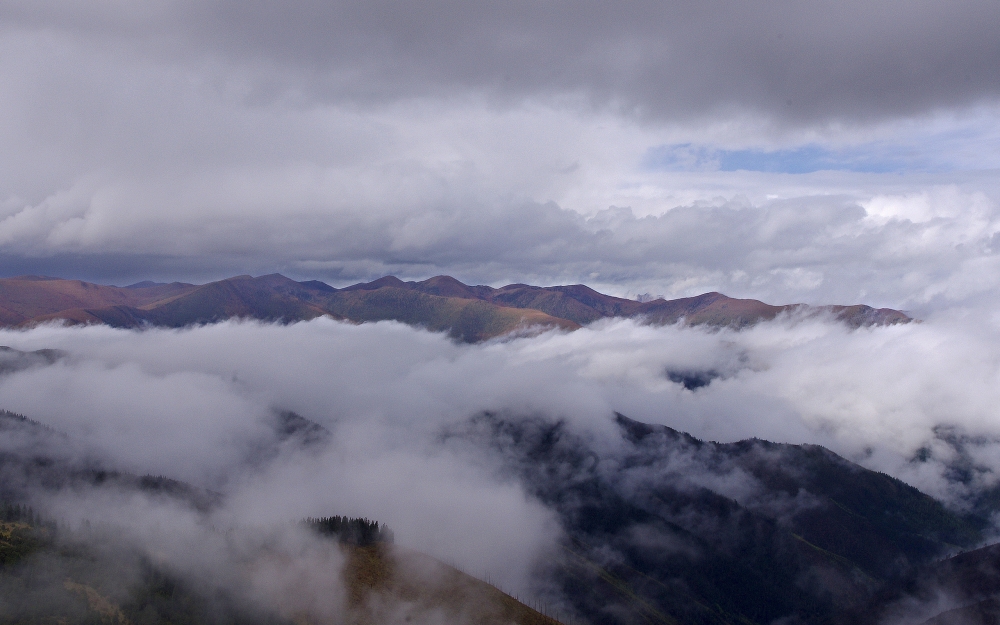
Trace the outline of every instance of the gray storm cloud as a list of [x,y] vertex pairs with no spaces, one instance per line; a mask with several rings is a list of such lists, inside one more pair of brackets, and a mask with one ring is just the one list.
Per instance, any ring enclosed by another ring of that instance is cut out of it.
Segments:
[[[995,166],[997,15],[991,3],[859,3],[747,5],[743,3],[524,4],[490,7],[441,4],[406,6],[366,3],[152,3],[136,9],[116,3],[11,3],[0,11],[0,141],[11,148],[0,154],[0,273],[40,273],[122,284],[147,279],[199,281],[275,271],[342,284],[392,273],[413,279],[447,272],[469,282],[588,282],[621,292],[685,295],[712,289],[781,301],[852,302],[919,308],[938,299],[957,303],[992,289],[996,175],[968,170]],[[804,145],[862,145],[874,141],[885,151],[943,155],[929,173],[894,174],[718,172],[667,172],[649,156],[674,145],[765,150]]]
[[302,96],[317,101],[346,97],[364,101],[456,91],[486,91],[502,98],[575,94],[655,116],[694,115],[706,109],[750,108],[779,119],[816,120],[893,116],[996,97],[1000,49],[996,36],[1000,20],[990,2],[849,2],[748,4],[737,2],[649,2],[638,1],[610,6],[599,3],[509,3],[490,7],[445,1],[404,6],[386,2],[300,2],[290,6],[264,2],[162,2],[129,9],[114,1],[80,6],[57,2],[7,3],[2,17],[18,28],[52,28],[128,46],[152,57],[216,56],[258,72],[248,95],[267,101],[304,88]]

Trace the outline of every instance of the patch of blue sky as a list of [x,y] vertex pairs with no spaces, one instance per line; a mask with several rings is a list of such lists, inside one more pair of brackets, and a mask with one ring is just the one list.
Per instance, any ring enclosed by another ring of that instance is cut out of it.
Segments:
[[867,173],[892,173],[914,171],[941,171],[940,167],[929,162],[918,152],[906,147],[873,145],[859,146],[846,149],[833,149],[814,144],[809,144],[795,148],[769,151],[754,149],[732,150],[718,149],[688,143],[660,146],[648,150],[643,165],[653,170],[683,171],[747,171],[777,173],[800,174],[822,171],[843,171]]
[[872,173],[886,173],[902,171],[909,168],[906,163],[895,160],[882,158],[875,154],[834,152],[816,145],[809,145],[795,149],[767,152],[756,150],[721,151],[718,157],[720,171],[736,171],[740,170],[796,174],[827,170],[833,170]]

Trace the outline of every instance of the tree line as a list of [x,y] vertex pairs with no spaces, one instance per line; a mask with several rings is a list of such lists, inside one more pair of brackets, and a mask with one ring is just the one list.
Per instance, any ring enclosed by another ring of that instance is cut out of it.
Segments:
[[304,523],[319,534],[336,538],[341,543],[359,546],[369,546],[379,543],[390,544],[394,542],[393,532],[385,525],[381,525],[376,521],[372,521],[366,518],[355,518],[339,516],[305,519]]

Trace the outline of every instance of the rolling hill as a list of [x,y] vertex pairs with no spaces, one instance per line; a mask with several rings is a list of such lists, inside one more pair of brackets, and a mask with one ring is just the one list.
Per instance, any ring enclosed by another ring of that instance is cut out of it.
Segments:
[[457,340],[476,342],[528,328],[557,328],[569,331],[603,318],[618,317],[634,318],[657,324],[686,323],[738,328],[773,319],[781,314],[828,315],[852,327],[906,323],[912,320],[904,313],[890,309],[875,309],[864,305],[811,307],[802,304],[777,306],[750,299],[735,299],[715,292],[687,298],[642,302],[604,295],[584,285],[544,287],[514,284],[499,288],[466,285],[446,275],[410,283],[391,276],[338,289],[317,280],[298,282],[277,274],[258,277],[239,276],[202,285],[142,282],[126,287],[103,286],[79,281],[34,276],[0,279],[0,326],[19,327],[58,321],[73,324],[105,324],[116,327],[135,328],[151,326],[175,328],[239,318],[276,322],[294,322],[324,316],[356,322],[395,320],[447,333]]

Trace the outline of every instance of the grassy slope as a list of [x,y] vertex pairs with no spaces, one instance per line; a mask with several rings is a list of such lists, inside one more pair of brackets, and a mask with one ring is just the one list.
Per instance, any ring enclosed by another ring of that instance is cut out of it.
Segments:
[[152,305],[147,305],[142,316],[152,324],[170,327],[181,327],[192,324],[216,322],[235,317],[259,319],[270,321],[294,321],[310,319],[323,315],[325,311],[292,295],[278,292],[247,277],[227,280],[206,284],[189,293]]
[[471,342],[479,341],[510,332],[520,328],[536,325],[574,329],[580,326],[571,321],[554,317],[539,311],[498,306],[485,301],[463,298],[435,296],[404,288],[388,286],[373,290],[340,291],[327,295],[321,304],[325,310],[354,321],[398,320],[409,324],[421,326],[434,331],[447,331],[455,338]]
[[88,308],[75,308],[35,317],[32,322],[63,320],[74,324],[103,323],[116,327],[132,328],[148,324],[166,327],[182,327],[194,324],[211,323],[233,318],[246,318],[270,321],[295,321],[311,319],[326,314],[324,310],[294,295],[282,291],[260,280],[241,276],[196,287],[171,289],[152,287],[148,289],[120,289],[120,291],[156,291],[141,297],[135,297],[131,304]]
[[469,287],[447,276],[439,276],[422,282],[403,283],[398,281],[394,285],[428,294],[484,300],[504,306],[539,310],[552,316],[570,320],[581,325],[606,317],[641,317],[658,324],[671,324],[684,319],[691,325],[705,324],[719,326],[744,327],[775,318],[779,314],[796,310],[814,313],[830,313],[837,319],[852,327],[906,323],[911,319],[903,313],[889,309],[875,309],[865,305],[805,307],[801,305],[773,306],[757,300],[731,298],[715,292],[687,298],[641,302],[602,294],[584,285],[541,287],[519,284],[493,289],[489,287]]
[[691,324],[703,324],[742,327],[774,318],[787,307],[769,305],[757,300],[730,298],[715,292],[693,297],[674,300],[658,300],[643,304],[638,313],[655,323],[669,324],[678,321],[683,317]]
[[57,320],[78,324],[101,323],[119,327],[139,327],[148,324],[169,327],[215,322],[235,317],[290,322],[326,315],[360,322],[392,319],[438,331],[447,331],[454,338],[470,342],[481,341],[531,325],[572,329],[605,317],[640,317],[656,324],[675,323],[683,318],[690,324],[743,327],[773,318],[782,312],[794,309],[817,313],[827,312],[852,327],[909,321],[907,316],[897,311],[860,306],[802,307],[769,305],[756,300],[729,298],[716,292],[669,301],[663,299],[643,303],[601,294],[583,285],[540,287],[518,284],[496,289],[484,286],[469,286],[445,275],[418,282],[404,282],[391,276],[339,290],[317,282],[300,283],[276,274],[261,277],[239,276],[199,286],[180,283],[123,288],[97,285],[73,280],[27,277],[0,280],[0,325],[26,325]]
[[[430,294],[447,294],[458,297],[482,299],[499,305],[539,310],[552,316],[570,320],[582,325],[606,317],[643,317],[655,323],[673,323],[685,317],[689,323],[740,327],[771,319],[789,307],[772,306],[756,300],[730,298],[718,293],[709,293],[694,297],[671,300],[661,299],[644,303],[602,294],[584,285],[541,287],[518,284],[495,289],[484,287],[468,287],[444,275],[423,282],[405,283],[407,288]],[[855,307],[839,307],[838,311],[850,308],[852,313]]]
[[47,279],[34,277],[0,279],[0,301],[5,312],[2,316],[3,322],[11,324],[20,323],[38,316],[56,313],[62,310],[121,305],[138,305],[141,301],[140,297],[126,289],[92,284],[74,280]]
[[519,308],[528,308],[540,310],[550,315],[571,320],[581,325],[589,323],[606,316],[598,309],[591,305],[577,300],[563,292],[535,287],[506,287],[493,294],[490,300],[501,305]]
[[558,621],[538,612],[488,584],[420,553],[384,546],[350,547],[345,573],[350,622],[365,625],[386,622],[420,622],[433,621],[478,624],[557,625]]
[[[322,624],[323,620],[312,614],[297,614],[292,622],[254,608],[244,608],[220,596],[204,596],[193,587],[151,568],[132,571],[130,588],[123,587],[115,572],[106,570],[84,550],[55,549],[43,530],[23,522],[0,522],[0,623],[24,625],[45,624],[59,625],[110,624],[176,625],[200,623],[246,623],[278,625]],[[347,601],[342,622],[361,625],[389,622],[459,622],[471,625],[559,625],[557,621],[521,603],[492,586],[422,554],[382,545],[369,547],[345,547],[347,558],[343,574]]]

